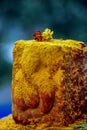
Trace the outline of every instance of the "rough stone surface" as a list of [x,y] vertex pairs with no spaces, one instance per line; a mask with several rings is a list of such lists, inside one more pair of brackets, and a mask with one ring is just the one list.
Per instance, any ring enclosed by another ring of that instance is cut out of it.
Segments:
[[45,41],[38,41],[40,42],[34,40],[24,41],[25,40],[17,41],[15,44],[13,52],[13,58],[14,60],[12,76],[12,96],[13,104],[12,109],[13,113],[13,117],[16,122],[24,125],[27,124],[32,124],[32,122],[36,123],[44,123],[48,122],[52,125],[56,123],[60,126],[64,126],[63,125],[67,126],[71,124],[77,120],[77,118],[81,118],[82,114],[86,112],[87,100],[87,69],[86,65],[87,61],[87,48],[85,44],[78,41],[72,40],[56,40],[54,39],[49,42]]
[[[63,127],[65,126],[60,127],[56,125],[58,124],[55,124],[55,126],[50,126],[49,122],[47,125],[47,123],[35,124],[34,123],[30,125],[31,124],[29,124],[25,126],[20,124],[16,124],[12,117],[12,115],[10,115],[1,119],[0,120],[0,130],[76,130],[74,128],[78,127],[80,124],[86,122],[83,120],[79,120],[73,124],[68,127]],[[85,130],[87,130],[87,127],[84,127]]]

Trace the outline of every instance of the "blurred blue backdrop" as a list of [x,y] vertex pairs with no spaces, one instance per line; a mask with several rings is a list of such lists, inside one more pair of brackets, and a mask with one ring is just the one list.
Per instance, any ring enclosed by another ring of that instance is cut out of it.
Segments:
[[13,46],[15,41],[22,39],[33,39],[32,34],[37,30],[43,31],[47,27],[53,30],[54,32],[54,38],[61,38],[65,39],[69,38],[79,40],[83,40],[81,41],[87,42],[87,1],[85,0],[0,0],[0,118],[5,116],[11,113],[11,94],[12,66],[13,63],[12,58],[12,52]]

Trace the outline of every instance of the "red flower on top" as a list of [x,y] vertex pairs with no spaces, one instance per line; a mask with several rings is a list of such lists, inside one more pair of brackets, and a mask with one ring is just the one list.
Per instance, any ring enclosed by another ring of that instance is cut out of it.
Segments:
[[40,41],[42,41],[42,35],[40,31],[36,31],[33,35],[35,38],[35,40]]

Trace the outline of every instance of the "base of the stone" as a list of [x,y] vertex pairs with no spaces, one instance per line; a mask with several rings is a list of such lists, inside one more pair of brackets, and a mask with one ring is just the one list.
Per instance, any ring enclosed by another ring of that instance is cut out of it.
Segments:
[[[57,127],[59,126],[52,127],[51,125],[51,127],[47,124],[38,124],[28,125],[24,126],[19,124],[16,124],[12,117],[12,115],[8,115],[8,116],[1,119],[0,120],[0,130],[84,130],[82,129],[87,130],[87,125],[85,122],[84,124],[84,120],[79,120],[73,124],[68,127]],[[83,126],[82,124],[83,123]]]

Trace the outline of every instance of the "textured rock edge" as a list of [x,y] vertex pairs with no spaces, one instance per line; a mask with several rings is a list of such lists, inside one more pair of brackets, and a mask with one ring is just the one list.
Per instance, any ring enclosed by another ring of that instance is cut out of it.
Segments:
[[[71,125],[69,126],[71,127],[56,127],[58,126],[53,127],[51,126],[50,128],[50,124],[36,124],[28,125],[24,126],[19,124],[16,124],[12,117],[11,113],[10,115],[7,116],[1,119],[0,120],[0,130],[15,130],[13,129],[18,130],[35,130],[33,129],[38,130],[55,130],[53,129],[58,130],[76,130],[73,128],[77,125],[82,123],[84,121],[82,120],[78,121],[75,123]],[[87,130],[87,127],[85,127],[85,130]]]

